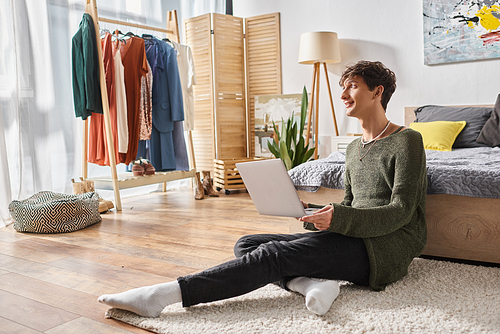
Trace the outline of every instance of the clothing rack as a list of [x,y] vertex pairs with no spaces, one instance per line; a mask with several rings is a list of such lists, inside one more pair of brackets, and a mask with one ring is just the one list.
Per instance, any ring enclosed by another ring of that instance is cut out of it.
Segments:
[[86,0],[85,11],[92,17],[96,34],[96,40],[99,62],[100,83],[103,111],[103,116],[105,125],[107,146],[110,162],[111,176],[107,176],[92,178],[88,179],[88,155],[88,119],[84,120],[83,125],[82,171],[83,179],[94,181],[95,188],[102,189],[114,189],[115,206],[117,211],[121,211],[122,209],[120,194],[120,189],[124,189],[153,184],[163,183],[163,191],[166,191],[166,182],[176,180],[195,177],[196,168],[191,131],[188,131],[188,153],[190,167],[188,171],[157,172],[153,175],[137,177],[132,176],[132,173],[117,175],[115,153],[111,129],[111,122],[109,110],[108,96],[106,86],[100,36],[99,21],[154,31],[166,33],[168,38],[172,41],[180,43],[177,16],[176,10],[167,12],[167,29],[110,19],[98,17],[96,0]]

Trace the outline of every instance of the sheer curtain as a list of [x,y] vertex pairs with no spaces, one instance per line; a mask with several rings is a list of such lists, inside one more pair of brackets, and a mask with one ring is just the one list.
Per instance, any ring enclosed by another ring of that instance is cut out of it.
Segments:
[[187,17],[193,17],[208,13],[216,13],[225,14],[226,4],[226,0],[189,0],[187,1],[182,1],[182,12],[186,14]]
[[226,14],[226,0],[180,0],[180,10],[179,25],[183,26],[178,28],[180,28],[181,34],[184,34],[184,27],[182,22],[186,19],[209,13],[213,13]]
[[49,3],[44,1],[30,0],[1,0],[1,34],[0,97],[2,116],[2,124],[0,135],[0,152],[2,163],[2,172],[0,188],[2,225],[8,224],[10,218],[7,207],[12,199],[25,198],[40,190],[50,190],[66,192],[70,186],[67,182],[74,169],[74,153],[75,123],[68,110],[72,110],[72,100],[67,87],[71,87],[70,77],[59,75],[70,66],[66,53],[61,55],[56,48],[68,48],[68,40],[55,44],[51,34],[56,25],[65,24],[49,14]]
[[[0,206],[0,228],[11,223],[7,205],[14,199],[24,199],[39,191],[46,190],[64,193],[72,193],[71,179],[81,176],[82,121],[74,115],[71,69],[71,39],[77,30],[84,11],[85,0],[0,0]],[[99,16],[161,27],[166,27],[166,11],[180,8],[179,1],[163,0],[97,0]],[[110,175],[109,168],[89,164],[89,176]],[[101,26],[101,28],[115,29],[119,26]],[[118,166],[118,173],[125,169],[124,164]],[[124,31],[128,31],[128,27],[120,27]],[[136,34],[144,33],[136,30]]]

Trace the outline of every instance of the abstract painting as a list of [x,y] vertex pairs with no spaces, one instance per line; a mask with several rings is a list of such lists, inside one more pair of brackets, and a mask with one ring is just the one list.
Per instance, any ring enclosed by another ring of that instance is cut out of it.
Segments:
[[500,0],[423,0],[424,52],[424,61],[426,65],[487,59],[500,57]]

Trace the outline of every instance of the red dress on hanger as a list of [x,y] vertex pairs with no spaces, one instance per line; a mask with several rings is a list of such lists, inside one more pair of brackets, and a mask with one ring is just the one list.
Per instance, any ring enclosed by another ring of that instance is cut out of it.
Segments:
[[126,154],[120,153],[120,162],[127,164],[136,159],[139,139],[140,128],[139,123],[140,111],[141,79],[148,71],[148,67],[144,43],[143,39],[136,37],[132,37],[123,42],[119,41],[119,46],[122,57],[122,62],[124,67],[126,96],[127,102],[127,115],[129,138],[129,146]]
[[[111,33],[106,33],[105,38],[101,40],[103,60],[108,98],[112,134],[115,152],[115,158],[117,162],[119,158],[118,149],[117,126],[116,97],[115,91],[114,74],[113,48],[112,46]],[[106,133],[103,114],[93,114],[91,118],[89,136],[89,143],[88,162],[109,166],[110,162],[108,150],[107,146]]]

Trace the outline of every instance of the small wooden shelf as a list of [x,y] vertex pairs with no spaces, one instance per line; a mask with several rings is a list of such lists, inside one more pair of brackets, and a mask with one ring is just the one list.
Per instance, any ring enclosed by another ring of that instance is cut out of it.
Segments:
[[[162,183],[187,178],[193,178],[196,170],[192,169],[188,171],[179,171],[157,172],[153,175],[137,176],[133,176],[132,172],[123,173],[118,175],[118,189],[125,189],[148,185]],[[87,179],[93,181],[96,189],[113,190],[113,180],[111,175],[91,178]]]
[[214,173],[213,182],[217,189],[218,190],[225,189],[225,193],[229,195],[229,190],[242,189],[247,189],[235,165],[237,163],[255,161],[266,159],[264,158],[255,157],[251,158],[247,158],[243,157],[244,158],[220,159],[214,159]]

